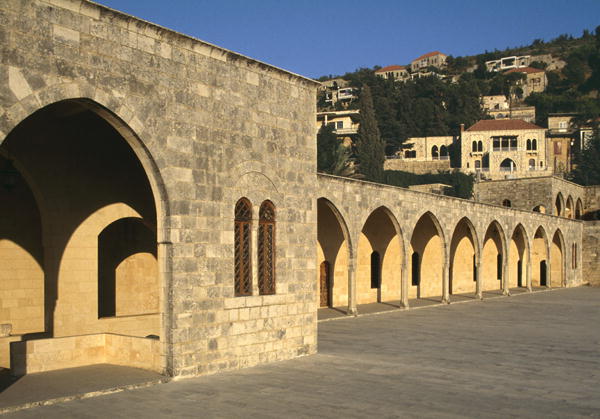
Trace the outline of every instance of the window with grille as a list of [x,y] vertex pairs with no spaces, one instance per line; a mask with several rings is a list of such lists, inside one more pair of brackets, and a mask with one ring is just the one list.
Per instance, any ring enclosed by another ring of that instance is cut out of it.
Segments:
[[276,290],[275,283],[275,208],[272,202],[268,201],[264,201],[261,205],[259,212],[258,247],[258,279],[259,293],[262,295],[275,294]]
[[251,234],[252,212],[252,207],[249,201],[245,198],[241,198],[236,204],[235,209],[234,234],[235,234],[234,266],[235,272],[235,296],[247,296],[252,294],[251,253]]

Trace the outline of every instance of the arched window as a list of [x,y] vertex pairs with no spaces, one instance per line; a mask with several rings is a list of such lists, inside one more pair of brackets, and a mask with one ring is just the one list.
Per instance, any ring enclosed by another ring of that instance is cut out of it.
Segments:
[[438,159],[439,157],[438,151],[438,147],[434,145],[431,151],[432,159]]
[[238,296],[246,296],[252,294],[251,267],[251,234],[252,208],[250,202],[245,198],[241,198],[236,204],[235,211],[234,234],[234,243],[235,295]]
[[440,159],[447,159],[448,155],[448,151],[446,146],[442,145],[440,148]]
[[537,150],[537,140],[535,139],[533,139],[531,143],[531,150]]
[[480,141],[478,141],[478,148],[477,146],[478,150],[476,151],[480,152],[483,152],[483,143],[480,139]]
[[416,150],[412,150],[411,153],[411,158],[415,158],[417,157],[416,154]]
[[276,289],[275,284],[275,207],[271,201],[264,201],[261,205],[259,212],[258,247],[258,279],[259,293],[262,295],[275,294]]
[[472,143],[472,152],[476,152],[478,151],[477,147],[477,143],[478,142],[474,141]]
[[541,205],[538,205],[532,209],[534,210],[532,211],[542,213],[546,213],[546,211],[545,206]]
[[527,139],[526,144],[526,150],[528,150],[528,151],[532,149],[532,144],[530,139]]
[[481,161],[479,160],[475,160],[475,167],[476,169],[480,169],[481,167]]
[[410,158],[410,150],[406,150],[404,153],[404,157],[406,158]]
[[414,286],[418,286],[420,282],[420,257],[418,252],[414,252],[412,255],[412,285]]
[[535,159],[529,159],[528,165],[529,167],[530,172],[531,170],[535,170],[536,168],[536,166]]
[[375,251],[371,255],[371,289],[375,289],[380,287],[380,273],[381,269],[380,262],[380,257],[379,253]]
[[502,206],[507,207],[511,207],[511,201],[507,199],[506,199],[502,201]]
[[507,171],[511,172],[516,170],[516,166],[513,160],[512,160],[508,158],[501,162],[500,169],[500,171]]

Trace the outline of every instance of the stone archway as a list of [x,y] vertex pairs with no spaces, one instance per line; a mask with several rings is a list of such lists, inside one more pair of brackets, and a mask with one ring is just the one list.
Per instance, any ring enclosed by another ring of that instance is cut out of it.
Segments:
[[[167,348],[162,314],[166,289],[170,286],[167,281],[170,259],[163,257],[165,248],[158,245],[157,235],[162,238],[166,233],[165,222],[166,198],[156,166],[143,145],[130,127],[107,109],[89,99],[67,99],[43,107],[16,124],[0,145],[3,155],[17,162],[24,178],[30,179],[43,203],[40,214],[44,247],[43,334],[35,337],[51,338],[65,336],[78,336],[110,332],[134,337],[155,336],[163,341],[156,347]],[[99,316],[100,271],[108,271],[102,261],[106,247],[99,246],[98,236],[108,225],[128,217],[139,219],[150,233],[145,239],[143,256],[136,249],[139,228],[122,228],[110,235],[114,243],[131,243],[132,249],[123,249],[122,263],[112,266],[111,276],[118,285],[111,298],[121,301],[121,310],[112,312],[112,316]],[[141,277],[152,281],[137,285]],[[139,308],[149,301],[153,302],[144,309]],[[168,369],[166,362],[159,369]],[[159,191],[158,198],[152,185]]]
[[476,261],[479,257],[478,252],[478,242],[475,230],[470,220],[465,217],[458,222],[454,230],[450,247],[450,261],[449,290],[450,294],[472,293],[476,293],[477,287],[477,282]]
[[536,231],[533,238],[531,253],[531,285],[534,287],[549,286],[550,274],[547,268],[549,259],[548,252],[548,239],[545,230],[540,226]]
[[509,248],[508,273],[508,288],[527,288],[527,276],[529,260],[529,249],[527,236],[524,227],[520,224],[515,228],[511,238]]
[[551,269],[551,287],[561,287],[565,286],[565,250],[564,239],[561,231],[557,230],[553,237],[550,251]]
[[488,227],[485,234],[482,255],[481,281],[483,291],[489,291],[502,290],[503,286],[504,264],[504,260],[506,257],[506,251],[505,236],[502,227],[497,221],[493,221]]
[[445,241],[441,227],[438,220],[430,211],[419,218],[414,228],[410,243],[411,264],[409,278],[411,278],[411,285],[409,288],[409,297],[414,298],[424,298],[439,297],[443,299],[443,290],[444,270],[447,268],[445,258]]

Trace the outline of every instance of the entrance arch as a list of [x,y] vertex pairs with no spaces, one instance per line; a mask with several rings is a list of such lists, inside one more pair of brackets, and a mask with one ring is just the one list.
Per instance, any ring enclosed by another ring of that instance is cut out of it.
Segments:
[[449,290],[450,294],[471,293],[476,293],[477,283],[476,261],[479,257],[478,252],[478,242],[475,229],[471,222],[468,218],[464,217],[457,224],[454,230],[451,242],[450,251],[450,267]]
[[357,303],[361,304],[386,301],[399,301],[401,297],[401,276],[404,255],[401,236],[397,222],[389,210],[385,207],[379,207],[372,212],[365,222],[359,237],[357,256],[357,272],[356,276],[357,286]]
[[583,205],[581,199],[577,199],[575,213],[575,218],[577,219],[581,219],[583,214]]
[[529,249],[527,236],[525,230],[520,223],[515,229],[511,238],[509,248],[508,279],[508,288],[523,288],[527,287],[527,269],[529,262]]
[[565,247],[564,240],[561,230],[557,230],[553,237],[550,253],[551,265],[551,287],[563,287],[565,284],[565,262],[564,251]]
[[[443,273],[446,268],[445,253],[445,241],[441,227],[436,217],[430,212],[426,212],[417,222],[414,228],[410,243],[411,245],[410,254],[413,255],[411,270],[412,285],[409,291],[409,297],[414,298],[440,297],[443,298]],[[418,272],[413,272],[413,266],[418,268]],[[414,259],[418,257],[418,262]]]
[[564,199],[562,193],[559,192],[556,197],[554,207],[554,215],[559,216],[563,216],[564,214],[564,206],[565,208]]
[[574,207],[573,198],[569,195],[566,201],[565,208],[565,217],[568,218],[574,218]]
[[[130,336],[156,336],[163,342],[162,347],[169,351],[161,315],[170,286],[170,259],[165,256],[165,245],[158,244],[168,236],[167,221],[168,205],[162,181],[152,157],[132,129],[108,109],[89,99],[65,99],[44,107],[30,115],[13,128],[0,144],[0,154],[11,160],[22,178],[27,180],[38,201],[41,230],[39,241],[44,243],[42,312],[41,317],[43,324],[39,335],[22,337],[48,338],[110,332]],[[111,297],[120,303],[121,311],[110,310],[111,316],[99,316],[101,271],[118,284]],[[104,257],[114,246],[100,246],[98,238],[108,225],[130,217],[140,220],[141,229],[132,224],[112,231],[107,242],[119,243],[121,254],[114,259]],[[9,268],[0,263],[0,275]],[[113,263],[122,256],[119,264]],[[11,318],[0,321],[11,322]]]
[[548,241],[545,230],[540,226],[536,231],[533,238],[531,253],[531,285],[535,287],[546,286],[550,285],[549,281],[550,273],[547,268],[549,258],[548,255]]
[[482,290],[487,291],[501,290],[503,286],[503,269],[506,252],[505,237],[503,229],[497,221],[493,221],[486,230],[482,253],[482,270],[481,274]]
[[[348,282],[349,274],[349,265],[351,258],[352,248],[346,223],[344,219],[334,204],[325,198],[318,198],[317,203],[317,226],[318,276],[319,296],[326,295],[327,304],[319,306],[348,306],[349,298]],[[322,276],[328,273],[328,279]],[[325,286],[329,288],[325,290],[321,288]]]

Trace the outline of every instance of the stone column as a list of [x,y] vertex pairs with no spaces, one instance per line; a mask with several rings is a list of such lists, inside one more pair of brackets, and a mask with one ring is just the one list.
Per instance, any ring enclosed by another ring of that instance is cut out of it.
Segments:
[[509,285],[508,275],[509,271],[508,266],[509,258],[509,254],[508,254],[510,251],[507,245],[507,254],[502,256],[506,256],[507,257],[503,257],[502,264],[502,287],[503,295],[510,296]]
[[356,266],[355,255],[353,254],[350,261],[348,268],[348,305],[347,314],[355,316],[357,315],[356,294]]
[[409,282],[408,273],[408,253],[406,243],[404,243],[403,262],[401,269],[401,273],[400,277],[401,283],[401,307],[408,309],[409,307],[408,291],[409,289],[408,280]]
[[525,268],[526,280],[526,284],[528,292],[532,292],[532,268],[531,257],[531,253],[530,251],[527,260],[527,265]]
[[174,328],[173,319],[173,301],[171,301],[173,294],[171,290],[172,285],[172,272],[171,263],[173,255],[173,244],[168,241],[157,242],[157,257],[159,264],[159,279],[161,295],[160,296],[161,328],[161,356],[163,359],[163,365],[164,373],[169,376],[173,376],[175,371],[174,360],[172,350],[172,345],[173,341],[172,332]]
[[449,257],[448,252],[450,251],[445,249],[444,253],[443,272],[443,284],[442,293],[443,291],[442,299],[442,303],[450,304],[449,283],[449,272],[450,264],[448,263]]
[[476,286],[476,297],[479,299],[483,299],[483,287],[481,275],[481,251],[479,251],[479,252],[475,257],[475,264]]

